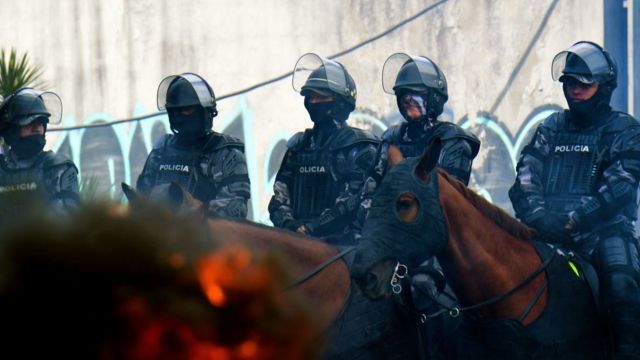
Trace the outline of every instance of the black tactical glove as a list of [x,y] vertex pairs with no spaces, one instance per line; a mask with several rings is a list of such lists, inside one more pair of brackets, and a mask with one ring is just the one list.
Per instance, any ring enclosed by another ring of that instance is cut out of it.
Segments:
[[545,211],[544,215],[534,220],[530,224],[536,231],[539,237],[543,241],[558,244],[568,244],[572,241],[567,226],[569,220],[566,215],[561,215],[557,213],[549,211]]
[[421,311],[432,312],[438,309],[439,305],[434,299],[438,298],[442,289],[438,284],[437,280],[429,274],[425,273],[418,273],[413,276],[411,284],[412,294],[412,299],[416,308]]
[[414,304],[418,310],[433,312],[432,309],[437,309],[439,305],[437,303],[434,299],[439,299],[445,286],[445,279],[440,266],[436,264],[434,259],[429,259],[415,269],[411,281],[412,292]]
[[303,222],[298,220],[292,219],[287,219],[289,220],[285,220],[283,224],[283,228],[284,228],[291,231],[296,232],[298,228],[302,225],[303,225]]

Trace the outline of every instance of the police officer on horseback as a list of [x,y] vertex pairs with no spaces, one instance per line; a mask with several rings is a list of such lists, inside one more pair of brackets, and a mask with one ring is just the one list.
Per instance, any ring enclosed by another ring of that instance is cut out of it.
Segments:
[[247,217],[247,203],[250,196],[250,184],[244,152],[244,145],[240,140],[228,135],[218,133],[212,130],[213,118],[217,115],[215,95],[208,83],[198,75],[190,72],[166,77],[159,85],[157,99],[158,109],[167,111],[170,125],[173,135],[167,135],[158,141],[149,155],[142,172],[137,181],[137,190],[147,194],[152,194],[154,190],[172,182],[177,182],[196,198],[206,204],[209,214],[213,215],[243,218]]
[[48,124],[59,124],[62,114],[62,103],[58,95],[53,92],[24,87],[5,98],[0,105],[0,134],[9,148],[5,154],[0,154],[0,197],[9,200],[15,196],[32,196],[35,201],[46,201],[57,211],[67,211],[78,206],[78,171],[73,162],[64,156],[51,151],[43,151],[46,141],[45,136]]
[[323,238],[328,242],[336,244],[348,244],[355,238],[358,231],[356,215],[361,200],[360,193],[366,170],[372,166],[378,142],[376,138],[367,132],[347,125],[346,121],[356,104],[356,84],[343,65],[310,53],[302,56],[296,64],[293,77],[293,86],[304,98],[304,104],[314,124],[312,128],[296,134],[287,142],[288,149],[283,159],[274,184],[274,195],[269,204],[270,218],[275,226]]
[[[396,53],[387,58],[383,67],[382,83],[385,93],[395,95],[398,109],[406,122],[389,128],[383,133],[374,168],[370,172],[363,188],[363,200],[360,208],[366,213],[377,188],[386,173],[388,165],[388,150],[392,145],[398,148],[405,158],[420,156],[438,138],[441,148],[437,165],[459,180],[468,185],[473,160],[478,153],[481,141],[473,134],[452,123],[438,120],[444,109],[444,105],[448,99],[448,90],[445,75],[431,59],[423,56],[414,56],[403,53]],[[438,278],[437,282],[444,283],[442,274],[436,262],[423,265],[422,271],[429,274],[431,278]]]
[[638,242],[635,236],[633,224],[637,216],[637,193],[640,176],[640,122],[628,114],[612,110],[609,104],[612,93],[617,85],[617,69],[614,59],[600,46],[591,42],[581,41],[556,55],[552,64],[552,78],[561,82],[569,109],[549,116],[537,129],[530,143],[523,149],[518,163],[516,180],[509,192],[517,217],[535,229],[543,240],[569,247],[591,260],[599,275],[601,302],[612,331],[616,356],[620,359],[640,359],[640,264],[638,256]]
[[[473,134],[455,124],[439,120],[448,97],[447,81],[443,72],[431,59],[423,56],[414,56],[403,53],[395,53],[388,58],[383,66],[382,83],[385,92],[395,96],[398,108],[405,121],[386,130],[382,137],[382,142],[379,148],[375,165],[363,188],[363,200],[361,207],[366,213],[379,184],[386,173],[388,165],[388,150],[392,145],[398,148],[405,158],[421,156],[436,139],[440,141],[441,147],[438,159],[438,166],[447,171],[451,175],[467,185],[470,179],[472,163],[479,150],[480,140]],[[438,305],[422,294],[431,293],[442,302],[453,305],[457,300],[451,291],[445,290],[445,281],[439,263],[434,259],[426,262],[413,272],[412,291],[414,304],[422,311],[429,312]],[[429,330],[425,332],[429,338],[425,339],[433,348],[437,342],[434,337],[440,328],[432,322]]]

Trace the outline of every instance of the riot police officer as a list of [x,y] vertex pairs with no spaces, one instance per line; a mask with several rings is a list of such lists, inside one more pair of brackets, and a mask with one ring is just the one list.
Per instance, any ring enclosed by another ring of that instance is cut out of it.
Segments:
[[173,135],[167,135],[158,141],[149,155],[142,172],[137,181],[137,190],[147,194],[152,193],[154,189],[172,182],[180,184],[196,198],[206,204],[210,215],[245,218],[247,214],[247,203],[250,196],[250,184],[244,151],[244,145],[240,140],[228,135],[218,133],[212,130],[213,119],[217,114],[215,96],[213,90],[203,78],[194,73],[167,76],[159,85],[157,97],[158,109],[167,111],[170,125]]
[[389,128],[383,133],[374,168],[370,171],[363,190],[362,212],[367,212],[376,189],[387,171],[388,148],[393,145],[398,148],[405,158],[420,156],[435,139],[439,139],[441,144],[438,166],[444,169],[451,175],[468,184],[473,160],[479,151],[480,141],[476,136],[455,124],[438,120],[444,109],[444,105],[448,99],[448,90],[445,75],[433,61],[423,56],[414,56],[403,53],[394,53],[385,61],[382,74],[382,84],[385,92],[395,96],[398,108],[405,121],[398,125]]
[[352,242],[358,231],[356,214],[360,200],[360,193],[366,169],[372,166],[378,142],[375,137],[367,132],[347,125],[346,120],[356,105],[356,84],[344,66],[337,62],[310,53],[302,56],[296,64],[293,77],[293,86],[304,98],[304,103],[314,127],[295,134],[288,142],[288,149],[283,159],[274,184],[274,195],[269,204],[270,218],[275,226],[323,238],[328,242],[336,244]]
[[384,132],[377,162],[374,171],[374,175],[368,184],[368,188],[375,188],[371,181],[378,183],[385,174],[387,166],[387,150],[392,144],[400,149],[405,157],[415,157],[421,155],[434,139],[440,139],[442,147],[438,165],[453,176],[467,184],[470,178],[472,162],[479,150],[480,142],[476,136],[455,124],[438,120],[438,116],[442,114],[448,95],[447,84],[445,76],[436,64],[427,57],[396,53],[387,58],[383,67],[383,88],[385,92],[396,96],[397,106],[405,121],[401,124],[391,127]]
[[[470,178],[473,159],[479,152],[480,141],[475,135],[450,122],[441,121],[437,118],[443,113],[444,105],[448,99],[447,81],[443,72],[431,59],[423,56],[414,56],[403,53],[394,53],[385,61],[382,74],[382,84],[385,92],[395,96],[398,109],[405,121],[398,125],[389,128],[383,133],[374,168],[370,171],[363,190],[362,212],[367,213],[378,185],[386,173],[388,165],[388,150],[392,145],[398,148],[405,158],[420,156],[436,140],[440,140],[440,150],[438,166],[445,170],[451,175],[467,184]],[[438,310],[438,305],[425,295],[430,293],[437,297],[439,302],[453,305],[458,301],[446,284],[441,268],[436,260],[432,259],[422,264],[413,272],[411,288],[414,304],[421,312],[432,313]],[[422,325],[423,340],[428,351],[435,351],[441,346],[440,338],[449,334],[459,325],[458,319],[440,318]]]
[[73,162],[62,155],[43,150],[46,142],[45,136],[47,127],[50,123],[56,124],[60,122],[62,114],[62,102],[56,93],[24,87],[5,98],[0,105],[0,134],[9,148],[5,154],[0,154],[0,195],[6,200],[16,196],[33,196],[34,200],[47,202],[57,211],[67,211],[78,206],[78,171]]
[[640,176],[640,123],[628,114],[612,110],[609,104],[612,93],[617,85],[617,69],[613,58],[600,46],[591,42],[581,41],[556,55],[552,64],[552,78],[561,82],[569,109],[549,116],[537,129],[530,143],[523,149],[518,163],[516,180],[509,192],[517,217],[535,229],[543,240],[567,246],[592,260],[600,279],[601,302],[613,333],[616,357],[622,359],[640,359],[640,301],[638,245],[633,226],[637,213],[637,193]]

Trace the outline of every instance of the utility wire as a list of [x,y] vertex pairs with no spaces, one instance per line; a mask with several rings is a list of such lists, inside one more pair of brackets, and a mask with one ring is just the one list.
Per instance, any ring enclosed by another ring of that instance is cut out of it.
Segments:
[[[423,9],[414,15],[400,22],[381,33],[373,37],[359,43],[345,50],[339,52],[330,56],[329,59],[334,59],[343,56],[380,39],[435,9],[439,6],[447,2],[449,0],[440,0]],[[137,117],[131,118],[96,124],[72,126],[70,127],[63,127],[48,129],[48,132],[79,130],[80,129],[106,127],[118,124],[148,119],[166,114],[166,111],[161,111]],[[254,90],[282,80],[292,75],[291,71],[274,78],[267,80],[237,91],[222,95],[216,98],[217,101],[247,93]]]
[[543,31],[546,27],[549,19],[558,3],[558,0],[554,0],[549,6],[545,13],[541,22],[529,43],[525,51],[522,55],[517,64],[511,73],[505,85],[494,102],[489,111],[490,114],[493,114],[504,99],[512,84],[524,65],[535,45],[541,36]]

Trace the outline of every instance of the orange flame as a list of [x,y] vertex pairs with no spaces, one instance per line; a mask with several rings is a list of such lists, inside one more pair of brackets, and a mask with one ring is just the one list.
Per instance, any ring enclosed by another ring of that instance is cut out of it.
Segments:
[[209,283],[205,289],[206,295],[208,299],[214,306],[223,307],[226,303],[227,299],[222,288],[215,283]]
[[315,357],[308,351],[317,338],[311,336],[313,327],[309,319],[283,291],[284,276],[277,262],[255,259],[247,248],[233,247],[216,251],[200,258],[195,269],[200,286],[209,303],[223,316],[213,318],[212,328],[193,327],[190,321],[170,313],[159,313],[143,299],[130,299],[123,307],[125,318],[129,319],[129,328],[135,334],[127,340],[127,353],[131,359],[141,360],[154,359],[221,360],[255,360],[306,359]]

